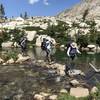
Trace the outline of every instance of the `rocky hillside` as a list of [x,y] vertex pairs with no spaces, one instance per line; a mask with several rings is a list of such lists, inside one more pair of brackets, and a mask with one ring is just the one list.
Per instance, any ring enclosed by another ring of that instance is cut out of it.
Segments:
[[84,13],[86,13],[87,10],[87,14],[86,19],[100,19],[100,0],[83,0],[78,4],[73,7],[73,8],[66,10],[61,13],[57,15],[57,17],[65,21],[70,18],[73,19],[74,18],[75,19],[79,19],[83,17]]

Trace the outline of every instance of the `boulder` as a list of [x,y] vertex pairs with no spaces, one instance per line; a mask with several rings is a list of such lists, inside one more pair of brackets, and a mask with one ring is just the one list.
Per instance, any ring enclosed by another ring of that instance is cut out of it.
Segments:
[[89,96],[89,90],[86,88],[80,87],[76,87],[78,88],[71,88],[70,90],[70,94],[71,96],[75,96],[76,98],[85,97]]
[[61,89],[60,92],[61,93],[67,93],[69,92],[65,89]]
[[10,59],[5,63],[9,64],[13,64],[15,62],[13,58]]
[[80,70],[74,69],[70,70],[69,69],[68,74],[69,76],[80,75],[84,75],[82,76],[86,75]]
[[70,81],[70,83],[74,86],[76,86],[80,84],[77,80],[73,79],[75,80]]
[[35,94],[34,97],[35,100],[45,100],[45,97],[44,96],[39,94]]
[[27,35],[27,37],[28,41],[32,41],[34,38],[37,32],[35,31],[26,31]]
[[48,25],[47,23],[40,25],[40,28],[45,29],[43,30],[47,29]]
[[40,92],[40,96],[41,95],[45,97],[49,96],[51,94],[48,93]]
[[50,97],[49,95],[49,100],[57,100],[57,95],[51,95]]
[[0,63],[3,63],[4,61],[4,60],[0,58]]
[[2,48],[8,48],[12,47],[13,43],[14,42],[8,41],[7,42],[3,42],[2,44]]
[[18,63],[23,62],[29,60],[31,58],[29,56],[25,56],[25,57],[20,54],[19,53],[18,58],[16,61],[16,63],[20,62]]
[[98,88],[95,86],[91,89],[90,93],[92,94],[98,92]]
[[7,63],[3,63],[2,65],[7,65]]
[[55,39],[51,38],[50,36],[44,35],[39,35],[37,39],[36,40],[36,46],[39,46],[40,48],[41,45],[42,40],[43,42],[43,38],[45,38],[49,40],[49,41],[53,41],[52,42],[55,46],[56,42]]
[[65,48],[65,45],[61,45],[60,48]]
[[65,76],[65,71],[63,70],[58,70],[57,68],[57,74],[59,74],[61,76]]
[[92,51],[96,52],[96,45],[91,44],[86,47],[89,48],[90,51]]

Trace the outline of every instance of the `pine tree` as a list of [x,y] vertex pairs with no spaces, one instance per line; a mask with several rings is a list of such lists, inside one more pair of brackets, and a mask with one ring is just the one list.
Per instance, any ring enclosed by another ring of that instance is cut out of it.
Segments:
[[28,17],[28,15],[26,11],[24,14],[24,19],[27,19]]
[[22,12],[20,15],[21,18],[23,18]]
[[4,18],[5,12],[3,4],[0,4],[0,18]]

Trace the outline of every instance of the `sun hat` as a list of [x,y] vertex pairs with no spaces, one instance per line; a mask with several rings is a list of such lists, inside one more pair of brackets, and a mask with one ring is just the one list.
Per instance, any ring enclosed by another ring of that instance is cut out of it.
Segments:
[[77,44],[74,42],[72,42],[71,45],[72,48],[77,48]]

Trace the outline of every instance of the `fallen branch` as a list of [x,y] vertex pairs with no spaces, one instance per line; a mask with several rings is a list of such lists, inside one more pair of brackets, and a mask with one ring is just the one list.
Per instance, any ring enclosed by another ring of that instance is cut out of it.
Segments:
[[100,72],[100,69],[97,69],[93,64],[89,63],[89,64],[95,71],[96,72]]

